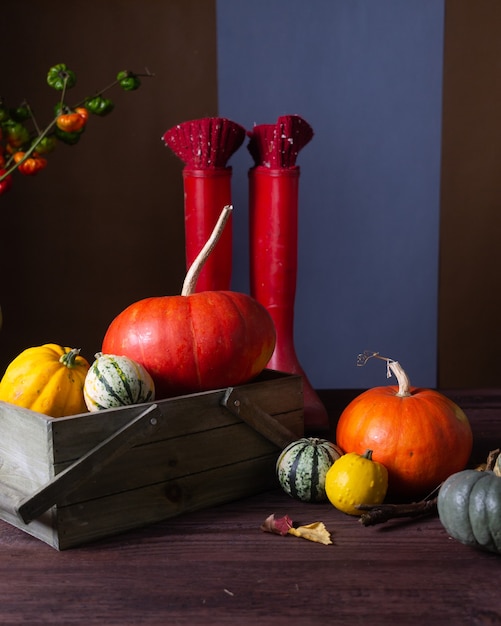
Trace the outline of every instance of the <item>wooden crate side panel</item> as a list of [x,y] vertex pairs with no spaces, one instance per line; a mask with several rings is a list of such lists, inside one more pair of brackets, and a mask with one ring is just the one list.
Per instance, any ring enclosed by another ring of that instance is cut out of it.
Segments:
[[[98,412],[84,415],[78,418],[69,418],[54,424],[54,465],[71,462],[79,458],[141,413],[152,403]],[[219,398],[213,394],[201,396],[192,396],[188,399],[183,398],[155,403],[159,408],[162,416],[160,426],[151,437],[150,441],[178,436],[231,424],[239,420],[230,414],[222,416]]]
[[58,538],[55,530],[56,526],[55,519],[56,511],[54,508],[46,512],[36,520],[29,524],[25,524],[17,514],[16,509],[20,501],[25,495],[13,488],[5,484],[0,484],[0,519],[20,529],[54,547],[58,547]]
[[[143,404],[130,407],[87,414],[52,421],[54,464],[66,463],[79,458],[142,412],[149,404]],[[163,418],[152,440],[159,440],[213,429],[239,423],[240,419],[221,406],[226,389],[185,396],[157,402]],[[303,415],[302,378],[297,376],[281,376],[273,380],[245,385],[238,387],[260,408],[281,421],[298,434],[303,432]]]
[[263,410],[267,412],[271,415],[284,414],[288,411],[296,408],[303,407],[303,389],[301,376],[295,375],[280,375],[275,378],[257,383],[242,385],[237,388],[245,394]]
[[28,495],[47,482],[52,476],[52,454],[51,419],[40,414],[5,402],[0,402],[0,488],[4,484],[22,493]]
[[[0,411],[0,424],[6,432],[12,432],[12,440],[0,442],[0,453],[4,452],[5,483],[0,469],[0,518],[57,548],[61,548],[61,528],[69,538],[63,539],[63,547],[86,541],[176,515],[185,511],[194,510],[254,494],[275,484],[275,463],[279,449],[221,405],[226,389],[158,402],[163,417],[154,436],[131,450],[121,459],[112,461],[100,477],[77,491],[70,506],[53,508],[27,526],[17,515],[16,507],[21,499],[31,495],[59,472],[141,413],[150,405],[143,405],[66,418],[54,419],[9,405],[9,411]],[[272,415],[300,437],[303,433],[302,377],[271,373],[263,381],[239,387],[258,408]],[[79,520],[79,511],[93,511],[93,522]],[[72,532],[68,531],[64,521],[71,510]],[[129,512],[122,521],[123,507]],[[103,503],[109,503],[110,509],[102,508]],[[192,453],[193,448],[200,450],[197,456]],[[118,502],[117,511],[112,508]]]
[[222,467],[229,467],[233,464],[274,454],[277,458],[280,451],[276,446],[243,423],[239,423],[219,428],[134,447],[110,463],[94,478],[81,485],[75,492],[68,495],[60,504],[80,502],[165,481],[172,480]]
[[250,496],[277,486],[274,473],[275,455],[259,458],[166,482],[131,491],[65,507],[58,507],[59,543],[57,547],[62,550],[186,513]]

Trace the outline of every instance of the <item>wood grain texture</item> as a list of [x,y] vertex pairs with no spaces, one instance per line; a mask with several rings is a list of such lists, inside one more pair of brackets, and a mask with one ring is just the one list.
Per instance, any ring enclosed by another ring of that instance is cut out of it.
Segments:
[[[61,550],[178,515],[259,493],[277,485],[274,468],[281,446],[250,426],[224,404],[230,390],[220,389],[151,403],[56,419],[16,409],[5,403],[0,408],[0,423],[11,427],[3,430],[4,446],[0,479],[0,517]],[[232,396],[244,398],[247,417],[254,413],[257,422],[264,416],[267,421],[284,428],[292,440],[303,435],[302,377],[267,370],[252,382],[232,389]],[[24,450],[24,441],[15,430],[16,419],[33,440],[37,436],[47,444],[48,437],[34,435],[24,425],[24,416],[28,424],[41,422],[52,434],[52,446],[42,446],[36,457],[33,445]],[[30,458],[34,467],[45,464],[45,475],[53,477],[51,481],[31,480]],[[20,458],[24,458],[26,469],[18,467]]]
[[[52,624],[167,625],[216,625],[305,626],[322,624],[371,624],[485,626],[501,623],[501,602],[497,580],[501,562],[499,556],[474,550],[450,539],[436,517],[396,521],[367,529],[327,504],[315,505],[297,502],[278,489],[260,495],[191,513],[61,553],[5,523],[0,521],[0,624]],[[476,455],[501,443],[501,392],[450,393],[470,417],[476,443]],[[269,514],[288,515],[298,524],[322,520],[332,534],[333,546],[325,546],[289,536],[283,537],[262,532],[259,526]],[[337,403],[335,393],[322,395],[333,408]],[[332,408],[333,429],[338,409]]]

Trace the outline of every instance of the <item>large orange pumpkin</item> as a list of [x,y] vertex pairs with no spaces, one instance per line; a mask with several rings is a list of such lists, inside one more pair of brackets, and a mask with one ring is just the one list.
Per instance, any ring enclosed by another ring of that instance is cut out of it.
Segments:
[[399,385],[378,387],[367,390],[354,399],[342,412],[336,429],[336,441],[345,453],[356,452],[361,454],[368,449],[373,450],[373,459],[381,463],[387,468],[389,477],[389,493],[405,496],[426,495],[452,474],[465,468],[470,456],[473,440],[471,428],[466,415],[455,403],[437,391],[412,387],[406,374],[397,361],[387,360],[390,370],[395,374]]
[[125,356],[143,365],[154,380],[157,397],[167,397],[237,385],[249,381],[265,368],[273,353],[276,337],[274,323],[265,307],[246,294],[229,291],[209,291],[193,293],[196,279],[205,259],[213,248],[232,207],[225,207],[213,234],[187,274],[181,295],[146,298],[129,306],[112,321],[105,335],[102,346],[102,353]]

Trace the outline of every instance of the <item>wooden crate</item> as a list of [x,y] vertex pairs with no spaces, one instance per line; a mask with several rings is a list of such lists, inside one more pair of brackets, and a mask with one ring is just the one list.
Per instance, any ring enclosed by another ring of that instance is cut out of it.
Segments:
[[302,436],[304,431],[302,381],[300,376],[265,371],[255,382],[240,386],[122,408],[56,419],[0,401],[0,518],[60,550],[202,508],[227,502],[258,493],[276,485],[275,464],[280,449],[289,441]]

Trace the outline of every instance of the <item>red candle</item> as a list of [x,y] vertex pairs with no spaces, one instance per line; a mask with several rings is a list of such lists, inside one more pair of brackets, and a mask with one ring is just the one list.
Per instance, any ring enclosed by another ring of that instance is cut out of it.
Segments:
[[297,357],[294,344],[294,311],[297,276],[298,205],[299,166],[274,169],[259,165],[249,170],[249,208],[250,284],[251,295],[267,308],[275,324],[277,339],[275,350],[268,366],[274,370],[302,375],[305,413],[305,428],[310,431],[327,430],[329,425],[327,412],[308,379]]
[[[231,185],[232,167],[205,169],[193,169],[187,167],[183,169],[186,265],[188,270],[210,236],[214,228],[224,206],[231,204]],[[230,217],[229,222],[201,272],[195,288],[196,292],[211,290],[229,290],[230,286],[232,270],[232,226]]]

